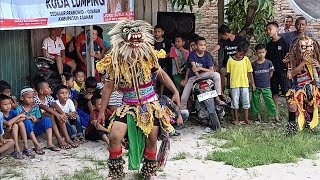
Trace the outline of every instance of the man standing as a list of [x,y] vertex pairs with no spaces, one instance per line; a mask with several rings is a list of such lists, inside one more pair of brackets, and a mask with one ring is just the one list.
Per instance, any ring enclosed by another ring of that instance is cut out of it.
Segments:
[[[243,42],[247,42],[248,44],[250,43],[246,41],[245,37],[238,35],[234,35],[233,32],[232,34],[230,29],[227,25],[223,25],[219,27],[218,32],[218,33],[221,38],[219,44],[214,47],[213,52],[215,52],[222,48],[224,52],[223,54],[223,58],[222,65],[220,70],[221,80],[221,84],[222,94],[224,94],[225,86],[225,78],[227,75],[226,67],[227,63],[227,60],[236,53],[236,48]],[[226,98],[225,96],[222,97]]]
[[284,38],[291,48],[292,44],[293,46],[294,41],[296,41],[300,36],[304,34],[305,35],[310,36],[308,37],[313,37],[313,34],[310,32],[306,31],[307,21],[304,17],[298,17],[295,22],[295,26],[296,30],[294,31],[281,34],[279,35]]
[[295,31],[292,29],[293,17],[290,15],[289,15],[285,17],[284,22],[284,26],[279,28],[279,33],[282,34],[280,33],[285,33]]

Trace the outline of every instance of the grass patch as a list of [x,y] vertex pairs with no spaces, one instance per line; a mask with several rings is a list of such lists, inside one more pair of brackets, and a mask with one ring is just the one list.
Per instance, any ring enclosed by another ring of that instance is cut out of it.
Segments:
[[2,178],[7,178],[9,179],[14,178],[23,177],[23,173],[16,171],[12,169],[8,169],[4,171],[4,173],[0,175],[1,176],[0,180]]
[[83,169],[79,171],[76,171],[73,175],[65,177],[64,180],[90,180],[102,179],[106,178],[104,177],[103,176],[99,174],[98,170],[95,170],[91,168],[86,167],[86,168]]
[[105,166],[106,166],[106,160],[103,160],[97,159],[91,155],[84,154],[86,155],[82,157],[79,157],[79,158],[84,160],[93,162],[97,167],[97,168],[101,168]]
[[179,152],[177,155],[172,158],[172,160],[177,160],[186,159],[187,155],[185,152]]
[[42,174],[41,179],[42,180],[50,180],[49,176]]
[[230,127],[225,131],[217,132],[206,138],[215,138],[228,140],[226,144],[224,144],[219,148],[234,148],[229,151],[220,150],[220,151],[208,153],[205,159],[208,160],[221,161],[226,163],[226,164],[241,168],[246,168],[261,165],[265,165],[275,163],[287,163],[296,162],[301,158],[312,158],[316,152],[320,150],[320,137],[306,132],[302,132],[293,137],[287,137],[284,135],[285,129],[281,128],[273,128],[266,126],[251,126],[246,128]]

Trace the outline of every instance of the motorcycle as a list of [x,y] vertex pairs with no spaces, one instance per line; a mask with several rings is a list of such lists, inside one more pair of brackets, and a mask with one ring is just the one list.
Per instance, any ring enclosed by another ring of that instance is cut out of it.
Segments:
[[193,95],[193,100],[197,116],[197,121],[202,125],[207,126],[212,129],[207,131],[211,132],[220,128],[220,119],[224,118],[225,113],[224,106],[222,105],[216,105],[215,100],[214,98],[218,96],[217,92],[214,88],[214,82],[211,78],[207,78],[205,79],[200,79],[194,82],[193,85],[192,91]]
[[[61,84],[61,78],[58,72],[56,62],[48,58],[44,57],[37,57],[33,60],[35,61],[36,69],[35,77],[41,77],[45,79],[52,87],[56,87],[57,85]],[[70,72],[71,70],[70,66],[64,65],[64,72]]]

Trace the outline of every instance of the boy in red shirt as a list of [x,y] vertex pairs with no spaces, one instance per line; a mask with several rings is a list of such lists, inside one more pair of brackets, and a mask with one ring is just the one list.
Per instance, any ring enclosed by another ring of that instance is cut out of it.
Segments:
[[106,120],[104,121],[100,121],[98,120],[99,112],[101,105],[101,95],[95,95],[91,98],[91,102],[94,107],[90,115],[90,121],[86,129],[85,134],[86,132],[85,137],[86,139],[91,141],[102,140],[105,142],[109,145],[109,140],[107,134],[108,132],[106,127],[108,127],[110,120],[109,122],[108,117],[112,114],[111,111],[107,109],[105,113],[106,115]]

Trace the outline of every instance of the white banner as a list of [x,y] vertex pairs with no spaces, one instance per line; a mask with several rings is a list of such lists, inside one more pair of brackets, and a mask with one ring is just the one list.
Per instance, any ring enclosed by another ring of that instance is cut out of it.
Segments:
[[56,27],[75,26],[114,23],[124,19],[134,19],[134,0],[0,0],[0,30],[24,29],[47,28]]

